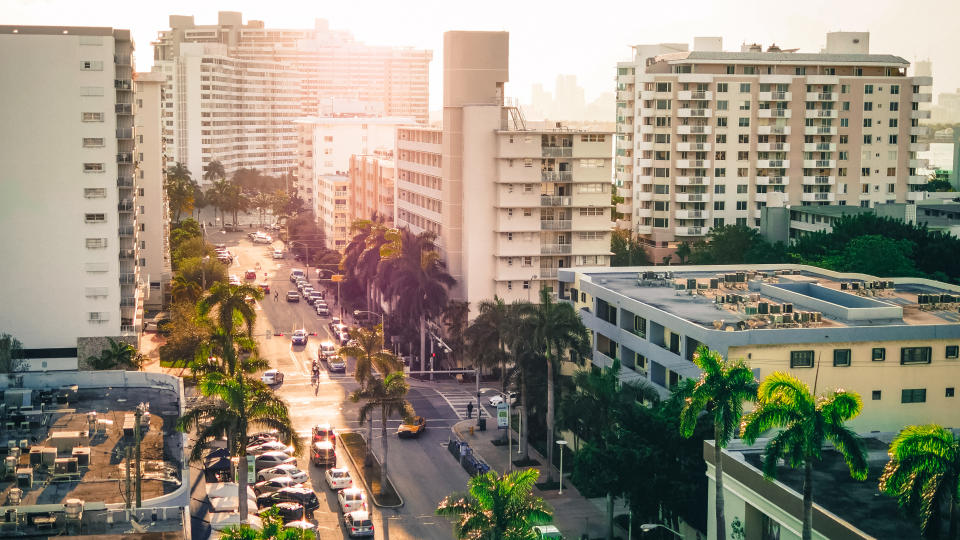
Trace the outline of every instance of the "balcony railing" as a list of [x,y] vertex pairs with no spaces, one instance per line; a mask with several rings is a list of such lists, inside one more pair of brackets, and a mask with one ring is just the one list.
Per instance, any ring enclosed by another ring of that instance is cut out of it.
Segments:
[[136,254],[134,249],[128,249],[124,250],[119,250],[119,259],[124,260],[130,260],[134,259]]
[[540,220],[541,230],[569,230],[572,225],[572,220]]
[[136,299],[134,298],[121,298],[120,302],[120,306],[123,307],[135,307],[136,305]]
[[545,157],[572,157],[572,147],[543,146],[542,149],[542,155]]
[[556,278],[558,275],[558,268],[554,267],[547,268],[542,266],[539,270],[538,275],[537,273],[538,278],[545,279]]
[[542,195],[540,198],[540,206],[571,206],[571,196],[552,196]]
[[129,200],[124,200],[118,203],[118,211],[125,212],[132,212],[134,209],[134,205],[133,201]]
[[542,181],[551,182],[572,182],[572,171],[542,171]]
[[122,65],[129,66],[131,65],[131,59],[129,55],[114,55],[114,63],[118,65]]
[[130,226],[126,227],[122,227],[118,228],[118,233],[120,237],[132,237],[134,234],[134,227]]
[[541,244],[541,254],[549,255],[556,254],[570,254],[573,247],[569,244]]
[[116,139],[132,139],[134,135],[134,130],[131,128],[116,129]]
[[130,188],[134,187],[134,182],[132,178],[128,177],[117,177],[117,187]]
[[137,282],[135,273],[120,273],[119,276],[119,284],[134,284]]
[[132,114],[132,104],[128,103],[119,103],[115,105],[115,114],[121,114],[128,115]]
[[130,152],[117,153],[117,163],[133,163],[133,154],[134,153]]
[[114,84],[115,82],[115,89],[122,90],[132,90],[132,80],[128,79],[115,79]]

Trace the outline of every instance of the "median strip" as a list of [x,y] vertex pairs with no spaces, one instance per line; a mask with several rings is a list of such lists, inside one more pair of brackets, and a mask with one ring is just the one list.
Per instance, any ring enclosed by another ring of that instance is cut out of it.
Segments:
[[403,500],[396,491],[391,481],[387,478],[383,487],[383,492],[381,493],[380,463],[376,456],[370,452],[362,435],[356,432],[341,432],[338,438],[354,468],[360,476],[368,494],[375,505],[382,508],[396,508],[404,506]]

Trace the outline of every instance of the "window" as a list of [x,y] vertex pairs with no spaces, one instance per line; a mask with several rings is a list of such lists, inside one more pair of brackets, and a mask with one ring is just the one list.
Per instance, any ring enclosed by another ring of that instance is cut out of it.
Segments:
[[957,359],[960,355],[960,346],[956,345],[951,345],[946,347],[945,354],[946,359]]
[[741,211],[743,211],[747,210],[747,201],[736,201],[736,210]]
[[892,111],[898,111],[899,105],[899,103],[897,102],[890,102],[889,105],[889,110]]
[[932,356],[932,347],[903,347],[901,350],[901,365],[924,364],[930,364]]
[[744,184],[740,184],[736,186],[737,188],[736,193],[740,194],[744,194],[748,193],[748,185]]
[[864,119],[863,122],[863,127],[868,128],[872,127],[872,119]]
[[750,110],[750,101],[743,101],[739,107],[739,110],[743,110],[748,111]]
[[85,223],[106,223],[106,218],[105,214],[101,213],[86,213],[85,216]]
[[592,134],[585,134],[581,135],[581,142],[605,142],[605,134],[598,134],[594,133]]
[[812,368],[814,365],[814,351],[810,350],[804,351],[791,351],[790,356],[790,368]]
[[[718,93],[724,93],[728,92],[728,83],[717,83],[716,88]],[[728,66],[729,69],[733,66]]]
[[842,110],[845,111],[849,111],[850,109],[850,102],[846,101],[845,100],[842,104]]
[[745,144],[749,144],[750,140],[750,136],[747,134],[742,134],[738,136],[738,143]]
[[715,201],[714,204],[714,210],[717,211],[721,211],[725,210],[725,202],[723,201]]
[[898,136],[896,135],[889,135],[888,138],[888,144],[897,144],[898,138]]
[[749,93],[750,91],[750,83],[740,83],[739,89],[740,93]]
[[646,338],[646,319],[642,317],[634,315],[634,333],[642,338]]
[[863,138],[863,144],[871,144],[872,142],[872,137],[869,135],[864,135]]
[[864,102],[864,106],[863,110],[866,111],[873,111],[873,103],[871,102]]
[[796,67],[795,70],[795,75],[805,75],[806,73],[806,68],[804,67]]
[[849,85],[841,85],[841,93],[844,94],[848,93],[849,91]]
[[530,287],[530,281],[526,280],[524,280],[523,283],[523,289],[529,289]]
[[81,71],[103,71],[103,62],[98,60],[86,60],[81,62]]
[[532,215],[532,209],[528,208],[524,208],[523,211],[524,218],[525,217],[531,217]]
[[716,143],[719,144],[724,144],[727,142],[726,138],[726,134],[717,134],[716,137]]
[[836,367],[849,367],[851,364],[851,349],[835,349],[833,352],[833,365]]
[[672,83],[668,82],[657,82],[656,85],[656,91],[659,92],[670,92],[672,87]]
[[714,189],[715,194],[725,194],[725,185],[721,184],[715,184]]
[[890,118],[888,124],[889,127],[894,128],[898,127],[898,119],[896,118]]
[[716,104],[716,109],[719,110],[728,110],[728,101],[724,100],[718,100]]
[[955,391],[954,387],[947,387],[945,391],[945,397],[950,398],[955,396]]
[[871,358],[872,361],[885,361],[885,348],[873,348]]
[[864,177],[869,177],[870,175],[870,168],[868,167],[866,167],[861,169],[861,176]]
[[720,127],[727,127],[728,123],[727,122],[727,118],[725,117],[717,117],[717,126]]
[[749,152],[747,151],[738,151],[737,154],[737,159],[740,161],[744,161],[749,160]]
[[715,172],[714,176],[722,178],[726,176],[725,168],[715,168]]
[[106,198],[106,188],[84,188],[84,198]]
[[847,118],[841,118],[840,121],[840,127],[849,127],[849,119]]
[[924,403],[926,400],[926,389],[903,389],[902,394],[901,403]]
[[868,84],[864,85],[864,94],[873,94],[873,85],[871,84]]
[[872,400],[881,400],[881,391],[879,390],[873,390],[872,393]]
[[743,117],[738,119],[738,123],[739,127],[749,127],[750,123],[750,118],[746,117]]
[[104,163],[83,163],[83,171],[88,173],[91,172],[104,172]]
[[100,112],[83,112],[81,118],[82,122],[104,122],[104,113]]
[[107,238],[85,238],[85,245],[87,249],[101,249],[107,247]]
[[513,239],[513,234],[512,232],[508,232],[506,235],[508,241],[512,241]]
[[82,146],[86,148],[97,147],[104,147],[104,138],[82,138]]
[[890,88],[890,93],[891,95],[895,95],[899,94],[899,85],[891,85]]
[[103,87],[80,87],[80,96],[104,96],[104,91]]

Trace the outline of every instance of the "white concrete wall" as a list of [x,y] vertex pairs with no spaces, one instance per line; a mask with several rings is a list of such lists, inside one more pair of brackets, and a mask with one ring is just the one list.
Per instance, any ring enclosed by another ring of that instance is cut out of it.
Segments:
[[[141,277],[148,295],[146,303],[152,306],[160,306],[163,300],[164,288],[169,282],[171,270],[169,261],[168,236],[169,219],[163,185],[163,151],[161,109],[162,78],[159,74],[145,73],[138,75],[136,86],[137,112],[135,120],[138,151],[141,155],[136,190],[142,190],[143,195],[138,197],[138,204],[143,206],[143,213],[137,210],[139,223],[144,224],[144,231],[140,233],[140,238],[144,243],[139,255],[146,261]],[[158,283],[160,287],[152,288],[150,283]]]
[[496,229],[497,223],[495,207],[497,203],[496,174],[497,130],[500,125],[500,106],[463,106],[463,165],[462,169],[463,189],[462,268],[466,301],[475,306],[481,301],[492,299],[494,295],[495,261],[494,253],[495,235],[491,232]]

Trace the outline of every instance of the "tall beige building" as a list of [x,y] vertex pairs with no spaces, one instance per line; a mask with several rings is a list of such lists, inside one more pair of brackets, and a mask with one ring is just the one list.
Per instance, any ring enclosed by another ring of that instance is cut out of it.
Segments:
[[386,151],[376,151],[372,154],[358,155],[351,156],[348,174],[350,181],[350,190],[351,194],[349,219],[351,223],[357,220],[366,219],[377,216],[383,219],[385,226],[392,227],[394,223],[395,199],[395,169],[393,150]]
[[164,126],[172,160],[185,163],[198,179],[209,161],[220,160],[229,175],[240,167],[253,168],[275,175],[294,172],[297,166],[298,134],[293,119],[323,114],[323,104],[338,97],[379,104],[385,114],[409,116],[424,124],[428,119],[428,68],[433,52],[408,48],[370,46],[355,41],[349,32],[330,30],[326,21],[317,20],[313,29],[269,29],[260,21],[243,22],[240,12],[220,12],[215,25],[196,25],[192,16],[170,16],[170,29],[161,31],[154,45],[154,69],[167,77]]
[[556,290],[558,268],[604,266],[609,263],[611,220],[612,133],[577,131],[563,128],[528,130],[519,109],[505,104],[504,86],[508,79],[508,32],[447,32],[444,37],[444,106],[443,129],[399,128],[397,138],[397,225],[438,233],[440,250],[457,284],[451,296],[474,304],[497,295],[507,300],[536,299],[541,284]]
[[916,170],[926,165],[916,154],[928,148],[917,139],[927,131],[918,123],[929,116],[930,76],[907,77],[908,61],[896,56],[869,53],[869,33],[835,33],[827,35],[827,47],[819,54],[804,54],[771,46],[765,51],[758,45],[746,45],[741,52],[721,52],[719,38],[698,38],[692,52],[680,43],[637,47],[635,59],[618,64],[616,180],[625,201],[617,210],[626,216],[619,226],[631,229],[648,247],[655,262],[672,254],[679,242],[700,240],[714,226],[738,224],[757,227],[763,206],[842,204],[869,207],[879,203],[916,202],[927,179]]

